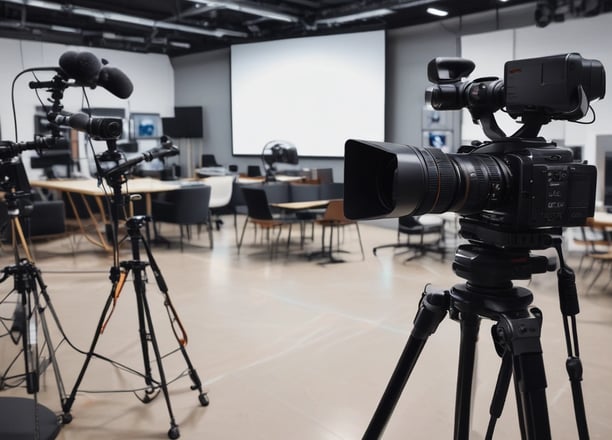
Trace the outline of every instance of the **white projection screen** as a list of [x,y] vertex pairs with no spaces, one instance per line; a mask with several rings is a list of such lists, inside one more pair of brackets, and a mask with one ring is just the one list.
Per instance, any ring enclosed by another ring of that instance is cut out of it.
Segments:
[[385,31],[375,31],[362,33],[300,38],[231,46],[232,145],[234,155],[259,155],[267,142],[274,140],[285,140],[295,145],[300,157],[343,157],[344,143],[349,138],[384,140],[385,54]]

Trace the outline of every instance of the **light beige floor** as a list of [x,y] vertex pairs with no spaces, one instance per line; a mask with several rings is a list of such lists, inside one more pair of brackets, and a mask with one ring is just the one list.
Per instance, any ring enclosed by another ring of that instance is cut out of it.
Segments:
[[[153,250],[171,291],[170,295],[189,335],[188,353],[207,390],[211,405],[202,408],[186,377],[170,384],[171,400],[182,439],[266,439],[293,440],[358,439],[362,436],[409,335],[422,288],[427,282],[444,289],[460,281],[451,271],[450,258],[443,262],[433,255],[408,263],[388,249],[373,257],[371,247],[395,240],[395,231],[364,224],[361,228],[367,259],[360,261],[354,233],[347,230],[343,247],[351,251],[344,264],[322,266],[294,254],[288,259],[268,260],[249,235],[242,253],[237,256],[231,219],[215,234],[215,250],[193,246],[207,245],[206,235],[186,246],[184,252],[159,246]],[[162,396],[145,406],[132,393],[92,393],[88,391],[136,388],[143,386],[142,380],[97,359],[89,366],[72,410],[74,421],[63,427],[58,439],[164,439],[170,424]],[[385,439],[452,439],[453,409],[459,336],[458,324],[446,318],[427,344],[387,428]],[[87,350],[110,287],[108,279],[109,257],[82,241],[73,257],[68,240],[36,245],[37,261],[67,336],[78,348]],[[603,291],[604,282],[586,296],[581,288],[581,313],[578,319],[584,374],[584,389],[591,439],[612,439],[612,292]],[[566,356],[554,273],[535,276],[530,286],[544,315],[542,343],[547,372],[550,417],[554,439],[577,439],[568,380],[564,365]],[[117,361],[142,370],[132,285],[126,286],[105,333],[101,336],[97,351]],[[490,321],[483,321],[478,349],[472,439],[482,438],[488,419],[488,409],[499,363],[489,336]],[[162,351],[166,352],[175,346],[153,277],[149,275],[148,294]],[[67,392],[71,390],[85,357],[63,342],[57,356]],[[519,439],[514,398],[511,392],[496,431],[495,439]],[[58,393],[49,370],[39,399],[53,411],[60,411]],[[175,378],[186,366],[176,353],[163,361],[168,377]],[[1,339],[3,364],[8,357],[10,341]],[[21,388],[0,394],[7,396],[27,396]],[[171,237],[174,231],[165,224],[163,232]]]

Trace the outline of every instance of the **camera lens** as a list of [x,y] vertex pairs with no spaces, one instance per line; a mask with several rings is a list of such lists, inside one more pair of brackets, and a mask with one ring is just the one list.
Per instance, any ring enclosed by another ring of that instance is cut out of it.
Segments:
[[347,217],[357,219],[383,217],[394,217],[451,211],[466,215],[500,207],[505,201],[511,181],[510,171],[505,163],[498,157],[486,154],[445,154],[441,149],[365,141],[348,140],[345,155],[345,213]]
[[[407,182],[399,183],[404,189],[409,188],[410,193],[421,196],[414,199],[414,205],[409,214],[420,215],[427,213],[442,213],[448,211],[454,211],[464,215],[479,212],[484,209],[493,208],[502,198],[500,192],[505,186],[504,181],[506,165],[495,157],[487,155],[447,154],[435,148],[407,147],[419,158],[418,165],[416,161],[407,160],[406,163],[420,166],[420,170],[414,169],[407,173],[406,178]],[[401,170],[397,177],[401,181]]]

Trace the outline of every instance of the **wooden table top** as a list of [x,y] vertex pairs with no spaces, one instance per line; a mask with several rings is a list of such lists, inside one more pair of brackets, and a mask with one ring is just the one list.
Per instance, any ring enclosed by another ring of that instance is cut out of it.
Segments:
[[[108,193],[102,186],[98,186],[98,179],[89,178],[84,179],[68,179],[46,180],[31,180],[30,185],[34,187],[95,196],[101,196]],[[130,180],[122,187],[123,193],[149,193],[171,191],[178,189],[180,186],[180,181],[163,181],[151,178],[135,178]]]

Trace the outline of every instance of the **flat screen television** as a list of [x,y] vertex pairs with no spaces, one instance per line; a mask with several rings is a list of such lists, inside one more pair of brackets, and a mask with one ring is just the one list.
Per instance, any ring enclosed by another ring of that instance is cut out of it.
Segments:
[[174,107],[175,115],[173,118],[162,118],[163,128],[163,132],[164,134],[173,138],[203,138],[203,110],[201,106],[194,106],[190,107]]

